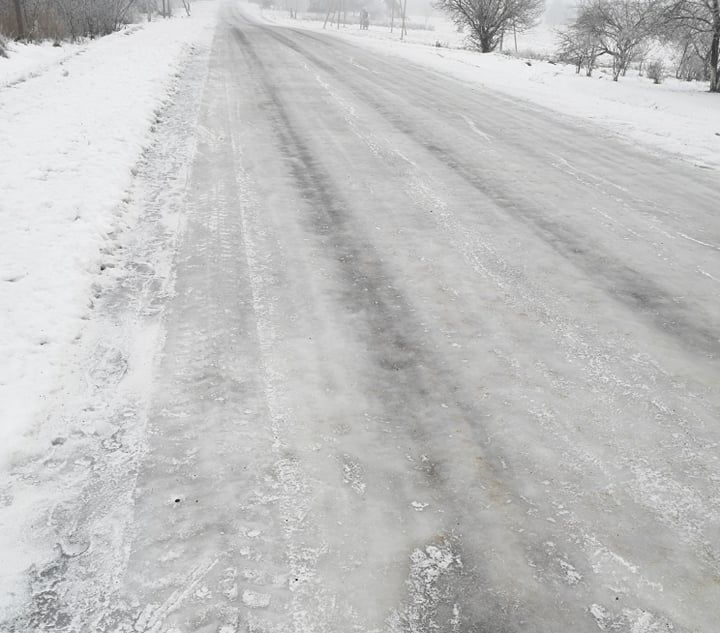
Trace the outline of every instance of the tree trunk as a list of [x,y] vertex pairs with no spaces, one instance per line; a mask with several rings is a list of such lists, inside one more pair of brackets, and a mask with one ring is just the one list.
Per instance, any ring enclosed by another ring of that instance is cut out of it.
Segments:
[[23,8],[21,0],[14,0],[14,5],[15,9],[17,26],[18,32],[18,39],[22,40],[26,39],[26,30],[24,14]]
[[713,36],[710,58],[710,92],[720,92],[720,79],[718,65],[720,54],[720,32],[716,31]]
[[710,92],[720,92],[720,78],[719,74],[720,52],[720,0],[713,0],[712,4],[713,20],[713,34],[710,52]]
[[586,71],[586,76],[591,78],[593,72],[596,60],[597,54],[593,49],[587,62]]
[[676,69],[675,76],[676,79],[680,80],[682,76],[682,69],[684,68],[686,61],[690,44],[689,40],[686,40],[683,49],[681,57]]

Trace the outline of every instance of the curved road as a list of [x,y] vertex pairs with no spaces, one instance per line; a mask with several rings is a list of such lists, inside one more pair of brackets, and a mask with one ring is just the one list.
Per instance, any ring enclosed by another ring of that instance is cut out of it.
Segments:
[[223,10],[212,50],[186,199],[187,223],[175,264],[175,294],[167,306],[164,347],[155,376],[146,444],[127,514],[110,587],[95,586],[103,574],[83,570],[82,555],[64,555],[50,597],[38,592],[22,627],[56,631],[377,633],[716,631],[720,589],[720,223],[717,175],[669,158],[655,157],[567,119],[324,35],[255,23],[229,4]]

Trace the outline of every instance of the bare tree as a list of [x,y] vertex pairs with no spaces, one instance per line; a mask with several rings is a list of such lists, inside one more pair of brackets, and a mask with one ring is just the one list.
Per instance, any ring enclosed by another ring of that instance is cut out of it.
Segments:
[[18,35],[18,39],[25,39],[27,35],[27,32],[25,23],[24,8],[22,4],[22,0],[14,0],[14,5],[17,25]]
[[58,39],[102,36],[114,31],[136,18],[135,7],[141,4],[143,0],[0,0],[0,29],[22,39],[33,39],[37,40],[49,38]]
[[71,38],[103,36],[115,31],[128,21],[130,12],[134,7],[137,0],[54,0],[54,8],[62,18]]
[[691,26],[673,30],[667,40],[676,46],[679,54],[675,72],[676,79],[706,81],[710,80],[710,64],[711,38],[709,33],[700,32]]
[[686,31],[698,56],[706,61],[709,74],[710,92],[720,92],[720,0],[680,0],[674,7],[672,19],[675,24],[680,24]]
[[617,81],[620,76],[626,72],[630,64],[649,38],[656,35],[661,25],[666,18],[666,4],[664,0],[593,0],[580,7],[575,23],[576,27],[597,42],[599,53],[611,56],[613,63],[613,80]]
[[386,11],[389,7],[390,13],[390,32],[392,33],[394,29],[394,24],[396,9],[401,10],[399,0],[384,0],[386,7]]
[[161,0],[162,9],[160,14],[165,18],[173,17],[172,16],[173,11],[172,7],[171,0]]
[[574,65],[578,74],[585,67],[586,76],[591,77],[599,54],[599,45],[595,36],[575,23],[558,30],[556,36],[558,41],[557,54],[559,60]]
[[468,37],[475,46],[483,52],[492,52],[500,43],[504,31],[514,28],[519,32],[536,25],[544,9],[544,0],[436,0],[435,6],[450,15],[457,25],[468,28]]

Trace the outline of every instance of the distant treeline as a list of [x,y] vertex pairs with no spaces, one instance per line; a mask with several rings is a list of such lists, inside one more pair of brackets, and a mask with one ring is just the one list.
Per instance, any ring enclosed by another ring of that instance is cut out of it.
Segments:
[[151,16],[155,13],[166,17],[171,15],[174,7],[182,7],[189,12],[189,0],[0,0],[0,32],[10,38],[22,40],[40,40],[51,39],[55,40],[74,39],[106,35],[117,30],[126,24],[138,20],[142,15]]

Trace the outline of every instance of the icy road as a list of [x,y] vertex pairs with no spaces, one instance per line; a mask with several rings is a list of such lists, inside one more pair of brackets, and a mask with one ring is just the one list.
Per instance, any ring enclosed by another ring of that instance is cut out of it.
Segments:
[[[198,126],[160,124],[161,148],[150,155],[141,178],[175,168],[172,135],[197,139],[181,203],[185,229],[172,265],[173,293],[162,292],[159,272],[134,269],[138,284],[122,283],[103,300],[108,323],[139,304],[146,327],[128,362],[110,353],[92,369],[114,399],[114,417],[96,423],[95,439],[60,438],[54,444],[56,478],[83,491],[52,514],[58,556],[30,577],[27,603],[6,630],[141,633],[456,633],[715,632],[720,624],[720,222],[717,174],[667,157],[656,157],[572,121],[325,35],[258,23],[229,4],[221,14],[206,73],[188,68],[178,97],[199,100]],[[149,364],[156,337],[163,340],[151,383],[128,386],[139,347]],[[174,203],[157,184],[140,230],[159,231],[152,217]],[[136,398],[145,386],[149,389],[146,424]]]

